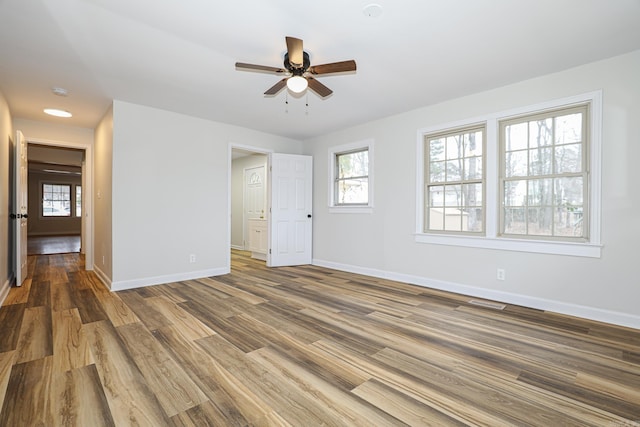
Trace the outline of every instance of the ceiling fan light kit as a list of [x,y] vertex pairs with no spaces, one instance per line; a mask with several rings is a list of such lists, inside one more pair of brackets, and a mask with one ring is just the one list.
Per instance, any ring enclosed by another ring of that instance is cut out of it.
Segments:
[[235,67],[240,70],[265,72],[277,75],[288,75],[264,92],[265,95],[277,95],[285,86],[292,92],[298,94],[303,92],[308,88],[323,98],[327,97],[334,92],[314,78],[314,76],[336,73],[356,71],[356,64],[354,60],[350,60],[313,66],[311,66],[308,53],[303,51],[303,40],[292,37],[286,37],[287,52],[284,56],[284,68],[266,66],[236,62]]

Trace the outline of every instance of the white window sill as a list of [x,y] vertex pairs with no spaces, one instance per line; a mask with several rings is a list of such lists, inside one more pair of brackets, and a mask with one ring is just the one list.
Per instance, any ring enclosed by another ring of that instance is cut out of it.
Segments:
[[369,214],[373,213],[373,206],[329,206],[329,213],[357,214]]
[[549,241],[538,241],[491,237],[459,236],[423,234],[419,233],[415,235],[415,241],[419,243],[424,243],[478,248],[513,251],[537,253],[573,256],[582,257],[601,258],[602,245],[590,243],[580,243]]

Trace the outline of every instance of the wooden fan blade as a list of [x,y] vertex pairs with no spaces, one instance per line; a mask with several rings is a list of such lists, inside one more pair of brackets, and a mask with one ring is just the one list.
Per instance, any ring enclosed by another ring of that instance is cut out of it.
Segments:
[[249,71],[257,71],[270,73],[275,74],[281,74],[289,72],[282,68],[266,66],[251,64],[236,62],[235,66],[237,69]]
[[349,61],[334,62],[336,63],[323,64],[309,67],[308,72],[309,72],[315,75],[322,74],[336,73],[341,72],[356,71],[356,62],[353,60],[347,60]]
[[334,92],[322,83],[310,76],[307,76],[308,85],[309,89],[313,90],[316,93],[323,98],[328,96],[332,94]]
[[286,41],[288,53],[289,63],[295,68],[299,68],[303,66],[303,40],[292,37],[286,37]]
[[286,85],[287,79],[289,78],[284,78],[277,83],[266,91],[265,90],[264,95],[274,95],[281,91]]

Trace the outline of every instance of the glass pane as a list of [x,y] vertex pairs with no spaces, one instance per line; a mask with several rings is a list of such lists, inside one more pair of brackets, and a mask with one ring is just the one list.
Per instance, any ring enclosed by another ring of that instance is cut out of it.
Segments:
[[435,139],[429,141],[429,156],[431,162],[445,160],[445,144],[444,139]]
[[75,188],[76,192],[75,197],[75,213],[76,217],[80,217],[82,214],[82,190],[81,186],[76,186]]
[[526,234],[525,217],[525,208],[506,208],[504,214],[504,232],[508,234]]
[[506,154],[505,177],[523,176],[527,176],[527,164],[528,162],[527,157],[528,151],[523,151],[507,152]]
[[457,208],[444,208],[444,227],[445,231],[465,231],[462,227],[462,211]]
[[450,136],[446,138],[446,159],[455,159],[463,157],[462,150],[463,143],[461,134],[454,136]]
[[446,162],[442,161],[443,162],[434,162],[430,164],[429,171],[429,182],[434,183],[441,182],[445,182],[445,167]]
[[519,150],[528,148],[528,141],[527,122],[513,125],[509,125],[505,127],[505,150],[510,151]]
[[547,206],[543,207],[531,208],[528,211],[528,234],[533,235],[548,236],[552,235],[552,208]]
[[582,171],[582,144],[571,144],[569,145],[562,145],[555,147],[555,173],[559,174],[566,173],[578,173]]
[[368,178],[361,178],[359,179],[347,179],[338,181],[337,185],[338,199],[337,204],[368,204]]
[[465,134],[464,143],[464,156],[467,157],[478,156],[482,156],[482,132],[480,131]]
[[553,198],[552,183],[552,179],[536,179],[528,181],[528,194],[527,198],[529,206],[536,206],[551,205]]
[[[466,230],[474,232],[483,232],[483,212],[481,208],[472,208],[467,211],[466,221]],[[465,226],[465,224],[463,224],[463,229]]]
[[367,150],[337,155],[338,173],[338,179],[353,177],[368,176],[368,150]]
[[446,181],[450,182],[453,181],[460,181],[462,177],[461,164],[461,159],[451,161],[447,161],[446,164],[447,172]]
[[551,168],[551,157],[552,149],[548,147],[547,148],[531,149],[530,154],[529,175],[547,175],[552,173]]
[[440,207],[444,206],[444,186],[431,186],[428,190],[428,195],[429,205],[432,207]]
[[460,207],[462,204],[461,185],[445,185],[445,191],[444,198],[445,206],[452,207]]
[[551,145],[552,141],[552,124],[553,122],[551,118],[535,121],[529,122],[529,126],[530,136],[529,142],[530,148],[536,148]]
[[555,144],[565,144],[578,142],[582,142],[582,113],[576,113],[567,115],[561,116],[555,118]]
[[472,157],[464,160],[464,174],[463,179],[467,180],[472,179],[482,179],[483,174],[482,165],[482,158],[478,157]]
[[440,231],[444,230],[444,212],[443,208],[429,208],[429,219],[428,228],[429,230]]
[[509,207],[510,206],[525,206],[525,203],[527,191],[527,182],[524,180],[517,181],[511,181],[505,182],[504,189],[504,205]]
[[483,199],[482,190],[482,184],[478,183],[476,184],[465,184],[462,186],[463,194],[463,205],[465,208],[480,207],[482,206]]

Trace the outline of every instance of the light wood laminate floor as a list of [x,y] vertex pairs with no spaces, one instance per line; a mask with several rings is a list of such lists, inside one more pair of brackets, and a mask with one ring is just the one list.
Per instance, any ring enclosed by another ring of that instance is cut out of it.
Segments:
[[232,253],[232,274],[113,293],[106,290],[93,273],[84,271],[80,254],[29,256],[29,277],[23,287],[12,289],[0,310],[0,426],[404,426],[590,426],[621,427],[640,426],[640,331],[514,306],[497,310],[469,305],[467,297],[313,266],[269,268],[242,252]]

